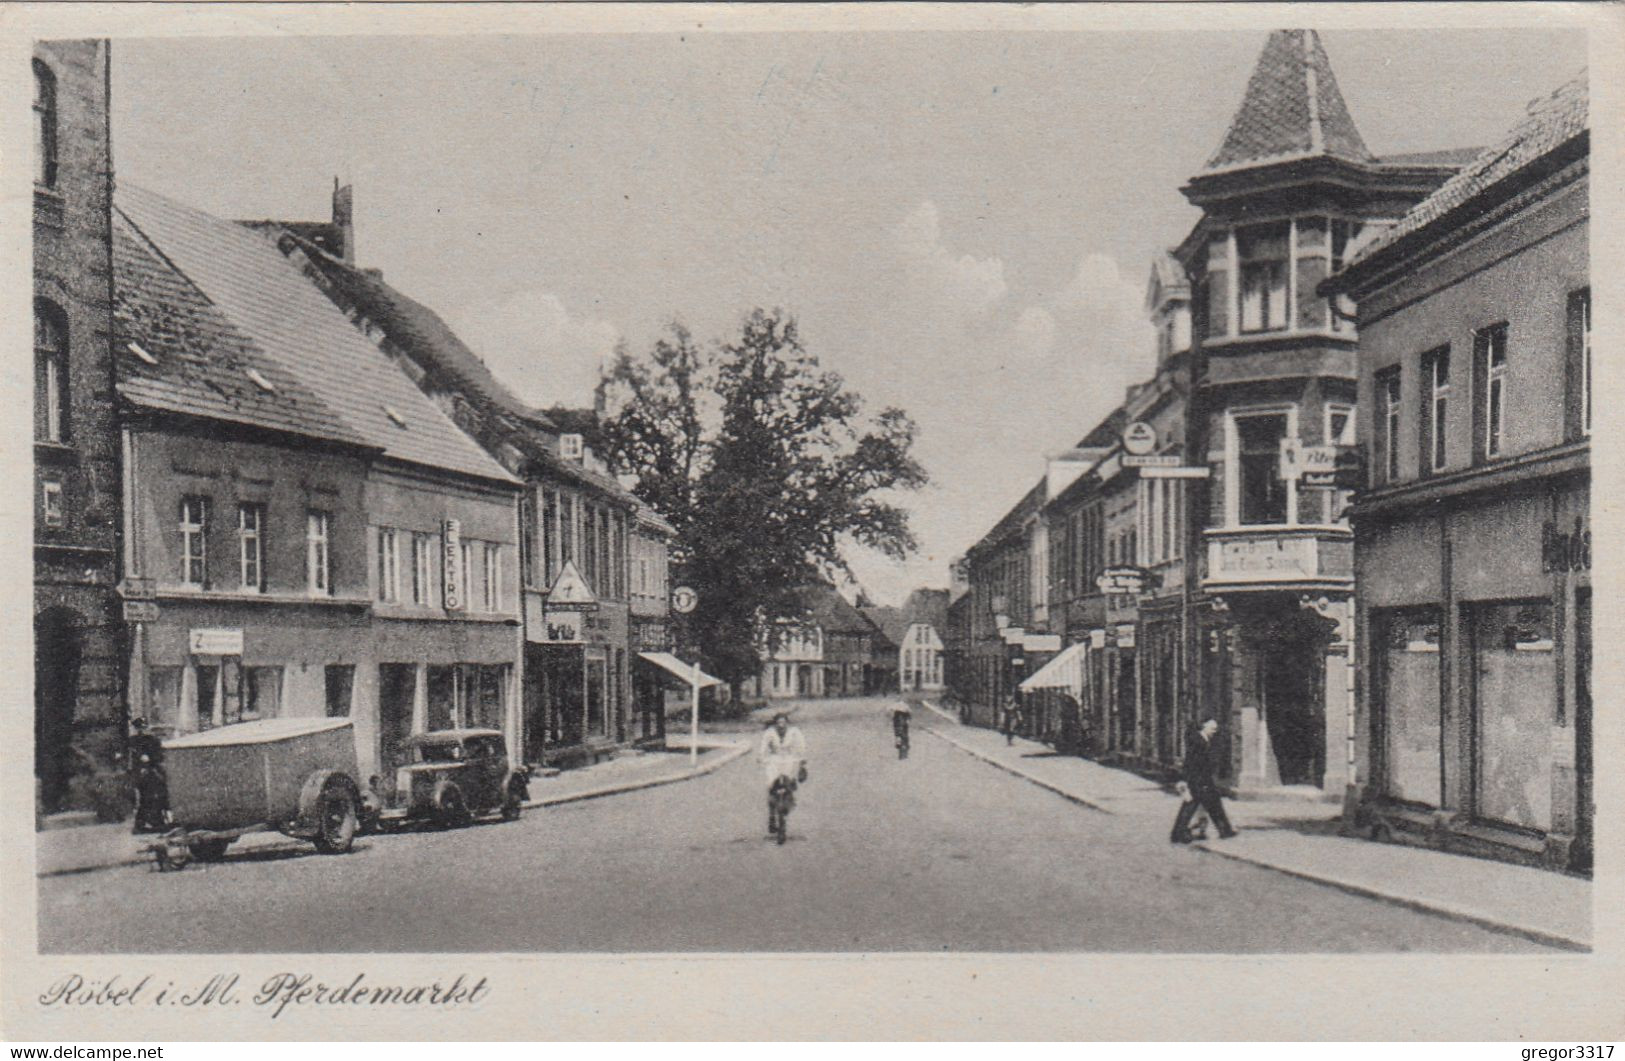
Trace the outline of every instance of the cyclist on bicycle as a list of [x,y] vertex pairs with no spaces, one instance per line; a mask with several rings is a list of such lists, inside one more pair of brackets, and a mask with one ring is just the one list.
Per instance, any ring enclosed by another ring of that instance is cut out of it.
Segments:
[[764,733],[758,748],[758,757],[764,766],[768,791],[769,821],[769,833],[773,832],[776,824],[773,805],[773,786],[782,776],[787,782],[792,805],[794,792],[800,780],[805,777],[806,746],[801,730],[791,726],[787,714],[775,714],[772,724]]
[[906,747],[909,739],[909,729],[912,711],[908,702],[899,699],[892,703],[890,711],[895,739],[899,749]]

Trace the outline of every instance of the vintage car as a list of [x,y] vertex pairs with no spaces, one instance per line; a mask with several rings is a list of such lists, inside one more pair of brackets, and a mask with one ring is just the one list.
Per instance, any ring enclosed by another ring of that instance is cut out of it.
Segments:
[[214,862],[223,858],[230,843],[246,833],[272,830],[309,840],[323,853],[349,852],[355,834],[360,803],[353,732],[349,719],[320,718],[271,718],[223,726],[165,740],[163,744],[172,829],[149,846],[161,868],[181,867],[193,858]]
[[411,761],[396,770],[394,791],[382,793],[383,805],[377,817],[383,826],[405,820],[430,820],[449,827],[466,824],[479,815],[496,812],[505,820],[518,819],[528,795],[528,771],[510,764],[504,735],[498,730],[469,728],[435,731],[413,735],[405,744]]

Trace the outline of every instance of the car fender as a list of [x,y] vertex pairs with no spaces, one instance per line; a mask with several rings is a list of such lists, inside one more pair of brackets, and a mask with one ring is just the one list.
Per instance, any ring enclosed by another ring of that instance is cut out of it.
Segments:
[[293,832],[299,835],[313,834],[318,829],[320,800],[330,785],[338,785],[347,791],[359,811],[360,807],[360,790],[353,778],[343,771],[325,769],[312,772],[306,779],[301,789],[299,800],[298,815]]

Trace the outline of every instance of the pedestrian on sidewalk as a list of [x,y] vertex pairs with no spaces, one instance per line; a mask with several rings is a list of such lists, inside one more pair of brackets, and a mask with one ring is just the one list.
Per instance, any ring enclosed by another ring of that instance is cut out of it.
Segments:
[[1013,745],[1013,738],[1020,729],[1023,719],[1021,704],[1017,695],[1013,692],[1007,700],[1004,711],[1003,732],[1007,739],[1007,745]]
[[134,834],[162,833],[168,826],[168,806],[167,775],[163,765],[164,753],[161,739],[148,731],[147,720],[137,717],[130,722],[131,735],[127,743],[131,781],[136,797],[136,806],[133,830]]
[[1228,820],[1214,774],[1217,751],[1213,745],[1213,738],[1219,728],[1216,720],[1208,718],[1189,736],[1183,766],[1183,780],[1188,792],[1181,805],[1169,839],[1174,843],[1191,843],[1191,822],[1199,808],[1204,809],[1214,825],[1218,828],[1221,840],[1237,835]]

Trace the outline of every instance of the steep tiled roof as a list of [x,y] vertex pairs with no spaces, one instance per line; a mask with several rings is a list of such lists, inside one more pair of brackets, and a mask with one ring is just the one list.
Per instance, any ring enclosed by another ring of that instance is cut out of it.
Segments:
[[[365,442],[299,378],[263,352],[182,275],[163,260],[120,212],[114,211],[115,341],[119,393],[133,405],[360,446]],[[153,364],[135,352],[132,343],[157,363]],[[256,383],[250,371],[266,384]]]
[[900,646],[907,630],[907,623],[901,610],[897,608],[886,606],[873,606],[858,609],[876,628],[882,635],[894,645]]
[[1400,221],[1368,243],[1354,261],[1355,266],[1403,238],[1426,227],[1557,148],[1586,133],[1589,128],[1588,85],[1584,74],[1546,96],[1529,103],[1526,116],[1501,143],[1485,150],[1410,211]]
[[1403,153],[1383,156],[1377,160],[1379,165],[1390,167],[1439,167],[1460,168],[1475,159],[1482,151],[1482,147],[1467,147]]
[[861,634],[871,633],[874,628],[867,619],[832,586],[824,585],[804,586],[794,594],[807,613],[806,620],[815,624],[827,632]]
[[517,397],[511,390],[495,377],[483,360],[431,309],[399,291],[376,274],[350,266],[294,231],[312,261],[348,300],[381,327],[418,363],[451,377],[460,390],[473,391],[512,414],[544,428],[554,427],[546,416]]
[[1312,30],[1272,30],[1248,83],[1244,97],[1218,150],[1207,162],[1205,171],[1225,170],[1295,158],[1329,156],[1357,162],[1374,162],[1348,111],[1317,33]]
[[945,628],[950,592],[945,589],[917,589],[911,593],[904,606],[903,610],[906,623],[928,623],[940,632]]
[[121,182],[116,199],[120,211],[228,320],[289,374],[305,382],[356,433],[390,457],[415,464],[507,482],[515,480],[426,397],[398,366],[356,330],[335,305],[263,234]]

